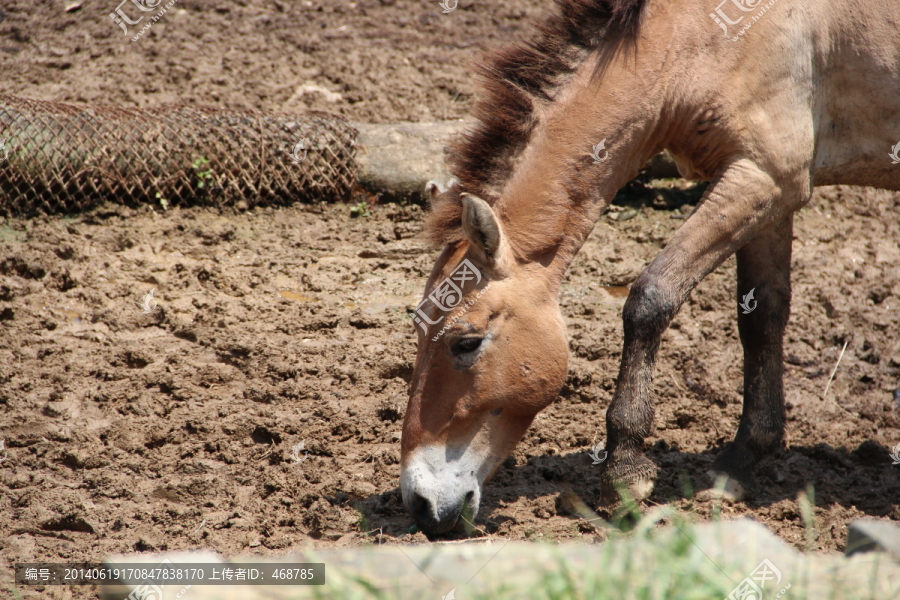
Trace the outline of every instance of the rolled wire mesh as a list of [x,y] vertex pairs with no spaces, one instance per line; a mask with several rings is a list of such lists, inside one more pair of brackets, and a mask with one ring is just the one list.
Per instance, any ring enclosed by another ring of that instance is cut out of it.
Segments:
[[33,100],[0,94],[0,214],[75,213],[105,201],[134,205],[149,202],[166,205],[225,205],[243,201],[249,206],[345,198],[356,178],[355,147],[357,131],[340,117],[322,113],[308,113],[300,115],[269,114],[179,106],[168,106],[146,109],[82,106]]

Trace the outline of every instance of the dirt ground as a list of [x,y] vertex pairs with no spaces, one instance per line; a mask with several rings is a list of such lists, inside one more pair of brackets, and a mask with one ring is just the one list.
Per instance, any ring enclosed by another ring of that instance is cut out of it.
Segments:
[[[419,236],[423,213],[418,206],[376,204],[355,219],[348,204],[231,210],[104,207],[86,215],[0,221],[0,440],[0,555],[5,562],[98,560],[108,553],[206,548],[228,555],[285,553],[293,547],[425,542],[402,507],[398,486],[400,429],[416,345],[410,310],[417,302],[435,255]],[[142,106],[181,102],[266,110],[329,110],[359,121],[427,120],[464,117],[474,92],[467,62],[485,45],[522,35],[528,18],[546,9],[540,0],[462,1],[446,15],[436,1],[181,0],[136,43],[108,18],[117,2],[85,0],[79,10],[64,12],[74,2],[15,0],[0,3],[0,91],[39,99]],[[817,550],[841,551],[850,519],[866,516],[900,520],[900,469],[888,454],[900,441],[900,280],[900,193],[841,187],[820,190],[796,219],[793,312],[786,339],[787,436],[785,449],[758,470],[763,496],[750,503],[724,504],[722,514],[760,520],[791,544],[807,547],[798,494],[812,486]],[[605,534],[568,513],[560,497],[568,485],[591,505],[599,496],[599,473],[586,452],[604,437],[604,412],[611,399],[622,340],[620,315],[627,287],[691,210],[667,191],[627,193],[599,223],[570,270],[560,296],[571,339],[570,377],[558,400],[544,412],[486,490],[478,525],[483,534],[505,539],[602,540]],[[704,474],[722,445],[734,435],[741,408],[741,355],[735,319],[734,259],[703,281],[664,337],[655,380],[657,429],[648,440],[650,457],[662,468],[652,502],[670,502],[707,520],[716,506],[691,494],[708,486]],[[839,361],[828,395],[823,390]]]

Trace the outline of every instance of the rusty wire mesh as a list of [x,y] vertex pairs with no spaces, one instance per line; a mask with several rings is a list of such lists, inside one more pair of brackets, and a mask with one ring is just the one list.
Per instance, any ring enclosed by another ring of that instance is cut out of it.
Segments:
[[339,117],[322,113],[295,115],[259,113],[177,106],[142,109],[83,106],[30,100],[0,93],[0,214],[74,213],[106,201],[135,205],[149,202],[166,205],[228,205],[242,200],[250,206],[345,198],[356,178],[355,151],[356,130]]

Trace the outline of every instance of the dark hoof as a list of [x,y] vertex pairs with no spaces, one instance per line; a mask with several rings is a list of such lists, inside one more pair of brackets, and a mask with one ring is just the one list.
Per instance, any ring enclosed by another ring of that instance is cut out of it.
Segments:
[[719,490],[724,497],[734,500],[747,500],[757,497],[759,493],[759,486],[752,472],[753,462],[748,453],[737,450],[734,445],[729,445],[715,461],[711,469],[708,473],[714,490]]
[[642,454],[628,459],[619,459],[608,465],[601,478],[601,494],[600,503],[602,507],[608,510],[615,510],[623,501],[623,492],[636,502],[646,499],[651,493],[655,483],[657,472],[657,466]]
[[698,494],[698,498],[702,499],[706,497],[723,498],[735,501],[746,501],[755,498],[758,494],[758,485],[753,478],[740,480],[720,471],[711,470],[706,473],[710,479],[712,487],[704,492]]

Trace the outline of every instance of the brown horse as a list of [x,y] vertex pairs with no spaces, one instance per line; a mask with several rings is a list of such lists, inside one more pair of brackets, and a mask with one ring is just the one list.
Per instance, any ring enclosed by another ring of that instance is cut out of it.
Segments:
[[519,441],[537,413],[555,399],[567,375],[568,344],[557,296],[565,271],[616,192],[656,153],[668,148],[684,177],[712,182],[695,211],[633,284],[623,312],[624,346],[615,394],[606,416],[608,457],[601,475],[603,504],[615,502],[617,483],[642,500],[652,489],[657,467],[643,454],[643,441],[652,428],[651,375],[661,336],[697,283],[736,252],[739,298],[754,290],[758,309],[737,315],[744,356],[744,406],[736,438],[715,461],[715,471],[729,476],[729,490],[737,496],[756,490],[752,469],[761,456],[781,446],[784,424],[782,337],[789,315],[792,215],[809,201],[814,185],[851,184],[900,189],[900,169],[888,156],[900,137],[900,2],[816,0],[557,0],[558,9],[533,41],[497,53],[481,67],[485,87],[475,109],[476,127],[455,146],[452,169],[459,182],[433,196],[428,232],[442,248],[415,316],[419,331],[418,351],[403,430],[401,488],[405,504],[422,528],[434,534],[452,529],[463,509],[477,513],[482,486]]

